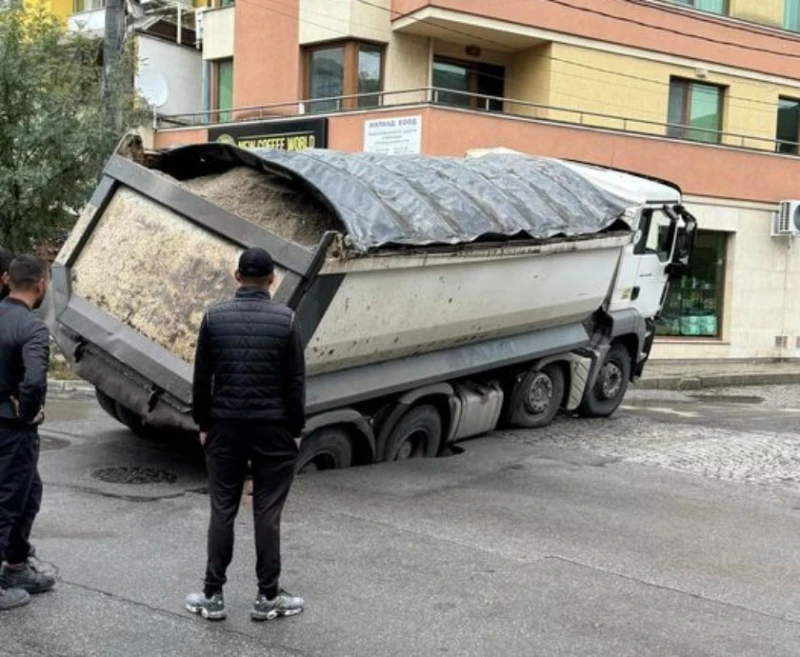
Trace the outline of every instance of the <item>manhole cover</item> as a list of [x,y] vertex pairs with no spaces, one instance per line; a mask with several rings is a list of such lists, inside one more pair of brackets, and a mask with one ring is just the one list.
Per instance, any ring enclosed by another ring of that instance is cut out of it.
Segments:
[[701,401],[717,403],[750,404],[760,404],[765,400],[761,397],[756,396],[734,395],[692,395],[692,398]]
[[135,484],[133,485],[160,483],[174,483],[177,479],[177,475],[166,470],[146,467],[109,467],[95,471],[92,476],[104,482],[122,484]]

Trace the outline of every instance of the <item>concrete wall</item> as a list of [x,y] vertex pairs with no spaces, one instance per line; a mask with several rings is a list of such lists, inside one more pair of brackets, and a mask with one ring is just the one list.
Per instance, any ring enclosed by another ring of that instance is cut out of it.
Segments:
[[299,7],[300,16],[299,35],[299,44],[305,45],[346,38],[352,38],[385,43],[390,40],[391,24],[391,16],[389,12],[389,0],[370,0],[369,5],[353,0],[300,0]]
[[210,60],[229,58],[234,56],[234,43],[235,35],[234,26],[235,6],[230,6],[223,8],[207,10],[202,13],[203,31],[202,53],[203,59]]
[[167,103],[157,109],[159,113],[166,115],[195,113],[202,111],[202,58],[200,52],[194,48],[183,46],[150,36],[138,35],[137,48],[139,63],[136,79],[136,87],[141,89],[142,76],[148,77],[156,73],[162,77],[168,92]]
[[[799,358],[798,340],[800,336],[800,251],[786,238],[770,237],[770,223],[774,207],[743,203],[731,200],[691,199],[687,205],[698,218],[702,229],[724,231],[728,236],[725,270],[725,292],[723,298],[723,319],[721,340],[659,338],[653,354],[653,359],[746,358]],[[788,348],[776,347],[775,337],[788,336]]]

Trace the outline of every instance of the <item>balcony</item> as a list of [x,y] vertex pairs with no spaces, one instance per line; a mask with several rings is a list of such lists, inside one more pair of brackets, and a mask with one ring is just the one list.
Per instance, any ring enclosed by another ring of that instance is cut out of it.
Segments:
[[[714,143],[688,141],[680,136],[696,135],[701,129],[655,122],[629,117],[582,111],[574,108],[550,106],[516,99],[490,97],[433,88],[420,88],[378,94],[379,108],[372,110],[345,109],[355,105],[353,96],[328,99],[326,105],[333,110],[317,114],[308,112],[313,100],[232,109],[231,115],[234,122],[295,118],[302,116],[327,116],[329,120],[329,149],[362,151],[364,120],[412,115],[422,116],[422,152],[431,155],[464,155],[468,149],[503,146],[536,155],[578,160],[642,173],[678,183],[687,194],[772,203],[797,196],[797,181],[800,177],[800,158],[781,153],[787,149],[784,143],[754,135],[708,130]],[[177,116],[161,116],[155,138],[155,146],[159,148],[177,144],[205,141],[214,113],[206,112]],[[393,104],[395,97],[402,98],[402,104]]]
[[104,2],[84,2],[76,4],[75,8],[76,12],[67,18],[67,27],[69,31],[81,33],[92,36],[102,37],[105,32],[105,11]]

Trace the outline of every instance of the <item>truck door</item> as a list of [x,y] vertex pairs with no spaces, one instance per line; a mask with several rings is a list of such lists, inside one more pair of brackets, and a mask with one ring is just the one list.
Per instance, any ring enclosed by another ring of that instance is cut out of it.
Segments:
[[637,309],[643,317],[652,318],[658,315],[666,292],[668,280],[668,267],[672,259],[675,240],[676,222],[660,208],[648,208],[643,211],[640,223],[640,228],[634,248],[634,253],[639,262],[637,277],[633,289],[631,305]]

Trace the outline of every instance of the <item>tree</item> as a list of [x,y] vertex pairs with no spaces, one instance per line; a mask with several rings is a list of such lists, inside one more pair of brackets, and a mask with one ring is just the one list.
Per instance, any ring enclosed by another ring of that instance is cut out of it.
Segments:
[[25,9],[16,4],[0,12],[0,245],[22,252],[30,251],[35,241],[53,238],[71,228],[77,212],[86,201],[106,160],[125,131],[142,121],[132,82],[134,56],[126,52],[117,58],[104,77],[101,40],[67,33],[58,21],[43,8],[27,3]]

